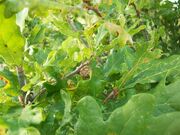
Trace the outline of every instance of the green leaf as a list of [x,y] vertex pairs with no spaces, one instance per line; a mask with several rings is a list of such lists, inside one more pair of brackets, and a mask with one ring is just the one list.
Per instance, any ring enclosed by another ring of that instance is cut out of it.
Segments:
[[[90,64],[91,69],[93,69],[92,73],[89,79],[85,80],[79,80],[77,87],[76,94],[77,95],[80,97],[86,95],[90,95],[95,96],[95,97],[100,95],[104,89],[106,84],[105,79],[103,75],[103,71],[100,69],[103,67],[97,67],[96,65],[97,63],[93,61],[91,65]],[[90,87],[87,87],[88,86]]]
[[117,85],[118,85],[120,89],[121,88],[125,86],[127,81],[131,79],[136,73],[139,69],[143,69],[139,67],[142,67],[140,66],[147,65],[147,63],[151,63],[151,62],[156,60],[161,57],[162,53],[162,50],[160,49],[156,49],[154,44],[148,43],[149,44],[143,43],[137,45],[137,48],[133,55],[134,55],[134,58],[132,62],[133,63],[131,69],[127,72],[124,74],[123,75],[119,81],[118,80]]
[[36,25],[33,29],[31,35],[29,39],[30,44],[34,44],[41,43],[42,42],[45,35],[44,36],[45,32],[45,28],[42,24],[42,26]]
[[29,125],[30,124],[39,124],[43,121],[45,120],[45,115],[43,114],[43,110],[44,109],[40,108],[37,107],[33,109],[29,106],[26,106],[23,110],[20,117],[19,117],[21,124]]
[[125,72],[126,72],[131,69],[135,58],[134,53],[132,49],[128,47],[123,47],[122,49],[114,50],[112,51],[108,57],[106,62],[104,66],[104,68],[105,76],[109,76],[114,74],[121,73],[121,74]]
[[114,34],[118,34],[118,37],[113,39],[111,42],[111,46],[113,46],[117,45],[122,47],[126,45],[127,41],[128,42],[131,44],[133,44],[133,42],[132,38],[128,32],[122,27],[119,25],[112,23],[108,22],[107,21],[104,25],[107,30],[111,33]]
[[16,17],[15,15],[9,18],[8,19],[4,17],[4,12],[5,6],[2,4],[0,4],[0,24],[1,22],[0,29],[0,54],[5,60],[8,64],[12,64],[19,65],[22,63],[23,52],[24,44],[25,46],[25,41],[20,32],[20,30],[18,26],[16,24]]
[[0,80],[0,89],[4,87],[5,85],[6,87],[6,83],[4,81]]
[[62,122],[61,127],[68,123],[69,121],[70,123],[71,117],[71,113],[70,115],[71,110],[71,106],[72,102],[71,104],[71,98],[69,94],[62,90],[61,91],[61,96],[65,104],[64,114]]
[[[157,113],[168,112],[174,110],[180,111],[180,101],[179,103],[180,99],[179,98],[180,94],[179,90],[180,80],[175,81],[174,83],[167,86],[166,87],[165,83],[166,79],[162,80],[158,86],[150,93],[154,94],[156,97],[160,97],[155,101],[159,104],[161,105],[157,106],[158,110],[157,108]],[[165,102],[166,102],[166,104],[161,104]],[[169,108],[166,107],[168,106]]]
[[39,131],[37,131],[39,130],[34,127],[27,127],[29,128],[24,128],[19,131],[19,134],[22,135],[41,135]]
[[174,72],[176,72],[178,74],[180,71],[180,57],[179,55],[175,55],[170,57],[169,58],[158,60],[153,61],[149,63],[140,65],[137,70],[137,71],[133,76],[131,79],[129,79],[125,85],[127,86],[125,87],[132,87],[136,84],[139,83],[143,84],[148,83],[154,83],[159,81],[168,73],[169,75]]
[[21,11],[23,8],[24,2],[20,2],[20,0],[6,0],[5,2],[5,6],[4,15],[6,18],[10,18],[11,17],[16,13],[19,11]]
[[78,37],[79,33],[78,32],[73,30],[70,26],[71,25],[66,22],[58,20],[55,20],[54,23],[57,28],[58,28],[61,33],[67,36],[76,37]]
[[103,25],[98,28],[98,32],[96,36],[96,45],[98,46],[99,45],[101,41],[105,36],[108,32]]
[[57,52],[56,50],[52,50],[48,55],[48,56],[44,64],[42,65],[45,66],[51,66],[54,61],[56,60],[56,56]]
[[[75,132],[76,130],[76,135],[85,135],[83,134],[90,135],[117,135],[121,134],[126,135],[145,135],[143,134],[152,135],[167,135],[165,134],[173,135],[180,132],[180,130],[176,124],[180,124],[180,114],[179,110],[180,108],[179,103],[180,95],[178,90],[180,86],[180,82],[178,81],[174,83],[167,86],[161,84],[156,88],[152,94],[148,93],[143,93],[132,96],[128,102],[124,105],[114,110],[111,114],[108,120],[104,121],[100,108],[96,101],[91,97],[87,96],[81,99],[78,103],[79,116],[78,121],[76,124]],[[163,105],[163,111],[160,110]]]
[[61,96],[65,104],[64,113],[61,123],[60,127],[56,130],[56,134],[58,135],[62,133],[62,130],[63,126],[64,126],[70,122],[72,118],[71,111],[71,106],[72,102],[71,104],[71,98],[69,94],[62,90],[61,91]]
[[0,77],[5,78],[3,79],[4,81],[2,82],[6,81],[5,87],[1,88],[4,93],[6,93],[6,96],[17,96],[19,92],[19,85],[17,76],[12,72],[8,70],[10,69],[5,68],[1,71],[0,72]]
[[8,18],[20,11],[24,9],[25,7],[30,9],[30,14],[33,15],[38,15],[43,16],[48,14],[49,10],[55,10],[53,11],[65,9],[67,8],[66,5],[65,5],[61,3],[49,0],[7,0],[5,3],[6,8],[5,9],[5,16]]
[[65,70],[69,70],[70,67],[74,67],[79,63],[86,60],[87,58],[88,60],[91,56],[91,52],[92,53],[90,48],[85,47],[79,40],[78,38],[69,37],[65,40],[64,40],[59,51],[61,51],[61,54],[65,54],[64,59],[62,59],[59,63],[59,65],[63,68],[64,68],[65,71],[63,72],[68,72]]
[[79,115],[80,115],[78,120],[76,124],[75,130],[75,134],[78,135],[85,135],[83,134],[90,135],[105,135],[106,131],[105,122],[103,120],[101,110],[97,103],[96,102],[92,97],[88,96],[82,98],[79,102],[77,106],[77,107],[79,111]]
[[[180,80],[179,54],[180,50],[179,41],[180,37],[179,2],[173,3],[166,0],[56,0],[0,0],[0,130],[0,134],[19,135],[47,135],[136,135],[179,135],[180,115],[180,94],[179,90]],[[20,88],[18,83],[15,68],[20,65],[23,67],[26,80],[26,84]],[[26,97],[31,95],[34,100],[26,105],[21,106]],[[81,68],[80,66],[87,62],[88,64]],[[32,91],[33,95],[27,93],[27,91]],[[115,90],[119,90],[117,96]]]
[[144,25],[142,25],[137,28],[133,29],[129,29],[128,33],[133,36],[134,35],[145,29],[147,27]]

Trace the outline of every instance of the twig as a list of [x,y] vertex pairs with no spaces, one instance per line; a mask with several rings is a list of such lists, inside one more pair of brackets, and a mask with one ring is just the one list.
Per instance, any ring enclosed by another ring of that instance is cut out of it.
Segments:
[[76,74],[78,74],[83,67],[89,64],[89,61],[85,61],[87,62],[83,63],[79,66],[73,71],[65,76],[64,78],[68,78],[74,76]]
[[91,6],[86,4],[86,5],[83,6],[88,10],[91,10],[95,12],[99,17],[102,17],[102,15],[97,7]]
[[91,5],[91,0],[83,0],[83,2],[89,5]]
[[19,84],[20,86],[20,90],[26,83],[26,78],[25,77],[23,68],[21,66],[17,66],[16,68],[18,79]]
[[134,8],[136,12],[137,17],[140,18],[140,12],[137,8],[134,2],[129,4],[132,5]]
[[116,88],[114,88],[111,93],[108,94],[108,95],[103,102],[104,104],[107,103],[107,102],[109,99],[113,99],[117,97],[119,93],[119,90]]
[[[129,4],[132,5],[134,8],[136,12],[136,16],[140,19],[141,17],[141,13],[137,8],[137,7],[134,2]],[[147,41],[149,40],[149,38],[147,30],[143,30],[142,32],[144,36]],[[140,25],[143,25],[143,22],[141,20]]]
[[92,6],[91,1],[92,0],[83,0],[84,6],[87,10],[91,10],[96,13],[99,17],[102,17],[102,15],[99,10],[98,7]]
[[24,101],[26,94],[26,92],[22,91],[22,87],[26,84],[26,79],[24,73],[23,67],[21,66],[16,66],[16,70],[18,78],[18,83],[19,81],[21,95],[18,96],[18,99],[22,106],[25,107],[25,102]]

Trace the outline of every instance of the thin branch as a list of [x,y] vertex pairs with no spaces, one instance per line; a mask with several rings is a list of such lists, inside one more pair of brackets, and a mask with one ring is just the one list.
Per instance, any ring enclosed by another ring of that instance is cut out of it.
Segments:
[[27,92],[24,92],[22,89],[23,86],[26,85],[26,79],[23,68],[22,66],[16,66],[16,70],[18,78],[19,86],[20,86],[20,90],[21,94],[18,96],[18,99],[20,103],[24,108],[26,104],[26,100]]
[[84,6],[87,10],[91,10],[96,13],[99,17],[102,17],[102,15],[99,10],[98,7],[94,6],[92,6],[91,1],[92,0],[83,0]]
[[[129,4],[132,6],[133,6],[136,12],[136,16],[140,19],[141,17],[141,13],[137,8],[137,7],[134,2]],[[147,41],[149,40],[149,38],[147,30],[143,30],[142,32],[144,36]],[[143,22],[141,20],[140,25],[143,25]]]
[[137,8],[134,2],[129,4],[132,5],[134,8],[136,12],[137,17],[140,18],[140,12]]
[[23,68],[21,66],[17,66],[16,68],[18,79],[18,81],[21,89],[26,83],[26,78],[25,77]]
[[91,5],[91,0],[83,0],[83,2],[89,5]]
[[86,4],[86,5],[83,6],[88,10],[91,10],[96,13],[99,17],[102,17],[102,15],[97,7],[91,6]]
[[116,88],[114,88],[107,96],[103,102],[104,104],[108,102],[107,101],[110,99],[113,99],[117,97],[119,93],[119,90]]
[[22,87],[26,84],[26,79],[23,68],[22,66],[16,66],[16,70],[18,78],[18,83],[19,81],[21,96],[20,94],[18,98],[19,100],[19,101],[22,105],[23,107],[25,105],[24,101],[26,94],[26,92],[22,91]]
[[85,61],[87,62],[83,63],[79,66],[73,71],[65,76],[64,78],[68,78],[74,76],[76,74],[78,74],[83,67],[89,64],[89,61]]

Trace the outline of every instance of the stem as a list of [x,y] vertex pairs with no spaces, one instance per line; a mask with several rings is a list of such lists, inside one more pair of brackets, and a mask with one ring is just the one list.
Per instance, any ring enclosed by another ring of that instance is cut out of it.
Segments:
[[83,63],[79,66],[73,71],[65,76],[64,78],[68,78],[74,76],[76,74],[78,74],[81,69],[85,66],[89,64],[89,61],[85,61],[87,62]]
[[96,13],[99,17],[102,17],[102,15],[99,10],[98,7],[92,6],[91,1],[92,0],[83,0],[84,6],[87,10],[91,10]]
[[[130,3],[130,6],[131,4],[134,8],[136,12],[136,15],[140,20],[141,16],[141,12],[138,10],[136,5],[134,4],[136,3]],[[142,32],[144,36],[147,41],[149,40],[149,36],[147,30],[143,30]],[[143,25],[143,22],[141,20],[140,25]]]
[[92,10],[93,11],[100,17],[102,17],[102,15],[97,7],[92,6],[88,5],[83,6],[88,10]]
[[130,3],[130,6],[131,4],[134,8],[136,12],[137,17],[140,18],[140,12],[137,8],[135,4],[136,3]]
[[25,102],[26,92],[22,91],[22,87],[26,84],[26,79],[23,68],[22,66],[16,66],[16,68],[18,79],[18,83],[19,81],[21,95],[18,96],[19,101],[24,108],[25,106]]
[[119,93],[119,90],[116,88],[115,88],[111,91],[112,92],[108,94],[108,95],[103,102],[104,104],[108,102],[107,101],[110,99],[113,99],[117,97]]
[[[20,86],[20,90],[23,92],[21,89],[26,83],[26,79],[23,68],[22,66],[17,66],[16,68],[18,79],[19,84]],[[24,93],[25,93],[25,92],[24,91]]]

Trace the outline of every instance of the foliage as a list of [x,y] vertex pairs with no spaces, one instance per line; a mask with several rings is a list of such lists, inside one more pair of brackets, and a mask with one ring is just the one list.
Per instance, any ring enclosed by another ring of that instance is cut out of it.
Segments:
[[79,111],[79,118],[75,130],[76,134],[81,135],[85,135],[83,134],[89,135],[93,134],[94,135],[107,135],[111,134],[116,135],[121,134],[128,135],[135,134],[139,135],[148,134],[150,135],[153,134],[157,135],[162,134],[178,134],[180,131],[177,126],[180,121],[179,104],[179,81],[178,81],[167,86],[166,87],[163,80],[152,92],[148,93],[142,93],[133,95],[125,105],[114,110],[111,114],[108,120],[104,121],[103,118],[100,107],[97,103],[92,97],[88,96],[85,97],[80,100],[77,106]]
[[180,1],[174,3],[166,0],[92,0],[68,0],[64,1],[60,0],[0,0],[0,134],[19,135],[50,135],[130,135],[134,134],[141,135],[147,134],[177,135],[180,131],[178,127],[180,123],[179,87],[180,81],[180,28]]

